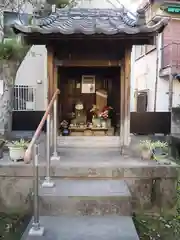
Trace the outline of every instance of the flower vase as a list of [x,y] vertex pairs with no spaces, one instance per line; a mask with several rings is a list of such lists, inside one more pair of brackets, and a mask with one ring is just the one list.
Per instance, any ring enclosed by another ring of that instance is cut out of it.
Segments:
[[102,120],[101,124],[102,128],[107,128],[107,121],[106,120]]

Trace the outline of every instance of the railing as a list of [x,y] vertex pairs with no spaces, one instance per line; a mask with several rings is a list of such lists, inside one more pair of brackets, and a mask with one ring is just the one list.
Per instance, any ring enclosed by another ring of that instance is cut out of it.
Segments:
[[164,69],[168,67],[172,67],[178,69],[180,68],[180,42],[173,42],[169,44],[168,44],[163,47],[162,46],[161,52],[162,50],[162,61],[161,68]]
[[[30,162],[31,158],[32,150],[33,146],[38,138],[41,132],[46,120],[47,120],[47,139],[49,139],[50,135],[49,136],[50,128],[50,113],[52,109],[53,103],[54,105],[54,114],[56,114],[56,117],[54,119],[54,125],[58,126],[57,125],[56,119],[57,115],[57,99],[56,99],[58,94],[60,93],[59,89],[57,89],[54,94],[45,112],[41,121],[38,126],[38,127],[35,132],[31,141],[25,153],[24,160],[25,164],[26,163]],[[47,148],[49,146],[49,142],[48,144]],[[58,131],[57,130],[57,129],[54,130]],[[55,128],[55,126],[53,127]]]
[[[33,199],[34,205],[34,216],[32,226],[30,229],[29,234],[31,236],[42,236],[44,233],[44,228],[40,225],[39,216],[39,195],[38,191],[39,187],[38,164],[38,147],[36,144],[36,140],[38,139],[46,120],[47,127],[46,138],[47,142],[46,151],[47,158],[46,173],[45,181],[43,182],[42,187],[54,187],[54,183],[51,181],[50,176],[50,164],[51,160],[56,160],[60,159],[57,153],[57,95],[61,92],[57,89],[54,94],[52,98],[38,127],[36,130],[34,135],[25,153],[24,161],[27,163],[32,159],[32,153],[34,148],[34,154],[33,169],[34,175],[33,173],[34,183],[33,191],[34,201]],[[50,158],[50,135],[51,131],[50,126],[50,115],[52,111],[52,107],[54,107],[53,116],[53,125],[54,143],[53,141],[54,148],[53,155],[51,159]]]

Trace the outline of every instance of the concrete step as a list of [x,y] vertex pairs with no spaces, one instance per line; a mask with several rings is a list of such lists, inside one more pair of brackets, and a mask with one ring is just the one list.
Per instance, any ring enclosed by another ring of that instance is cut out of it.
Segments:
[[57,217],[53,217],[45,216],[40,218],[40,222],[45,229],[44,236],[40,237],[32,237],[28,236],[28,232],[31,227],[32,222],[30,223],[23,236],[21,240],[42,240],[40,239],[47,240],[139,240],[138,236],[131,217],[113,216],[95,216],[63,217],[65,216]]
[[130,216],[132,212],[131,205],[131,195],[128,188],[126,184],[123,180],[55,180],[55,188],[44,188],[40,185],[40,211],[41,215],[51,215],[55,216],[64,215],[109,215],[109,214]]
[[62,147],[75,148],[79,147],[88,148],[92,148],[107,147],[111,147],[115,148],[120,146],[120,137],[118,136],[105,136],[101,137],[97,136],[80,136],[82,137],[70,136],[66,137],[60,136],[57,141],[58,145],[58,147]]

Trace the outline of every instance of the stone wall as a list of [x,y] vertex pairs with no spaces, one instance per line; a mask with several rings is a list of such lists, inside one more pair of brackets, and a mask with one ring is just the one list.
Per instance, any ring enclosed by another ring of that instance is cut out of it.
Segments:
[[[63,178],[69,178],[73,175],[80,179],[83,177],[89,178],[121,179],[125,180],[131,193],[131,199],[132,207],[134,212],[144,212],[156,209],[156,212],[164,211],[167,213],[172,211],[176,205],[176,194],[178,174],[178,169],[174,166],[162,166],[158,165],[157,167],[151,167],[137,168],[139,167],[124,168],[112,167],[95,169],[100,174],[93,176],[89,175],[89,168],[84,168],[80,169],[68,168],[53,166],[51,170],[51,176],[56,179]],[[32,211],[32,202],[33,180],[33,174],[32,165],[16,164],[11,163],[8,165],[0,165],[0,212],[27,212]],[[46,170],[45,165],[41,165],[39,170],[40,178],[44,179]]]
[[173,108],[172,111],[171,126],[171,133],[172,135],[176,135],[180,134],[180,109],[178,106],[177,108]]

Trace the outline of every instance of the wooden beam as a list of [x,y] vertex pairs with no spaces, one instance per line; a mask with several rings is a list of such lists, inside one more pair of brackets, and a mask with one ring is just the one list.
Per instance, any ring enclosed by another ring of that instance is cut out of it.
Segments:
[[56,60],[55,64],[58,66],[75,67],[97,67],[95,66],[102,67],[119,67],[121,65],[121,61],[119,60]]

